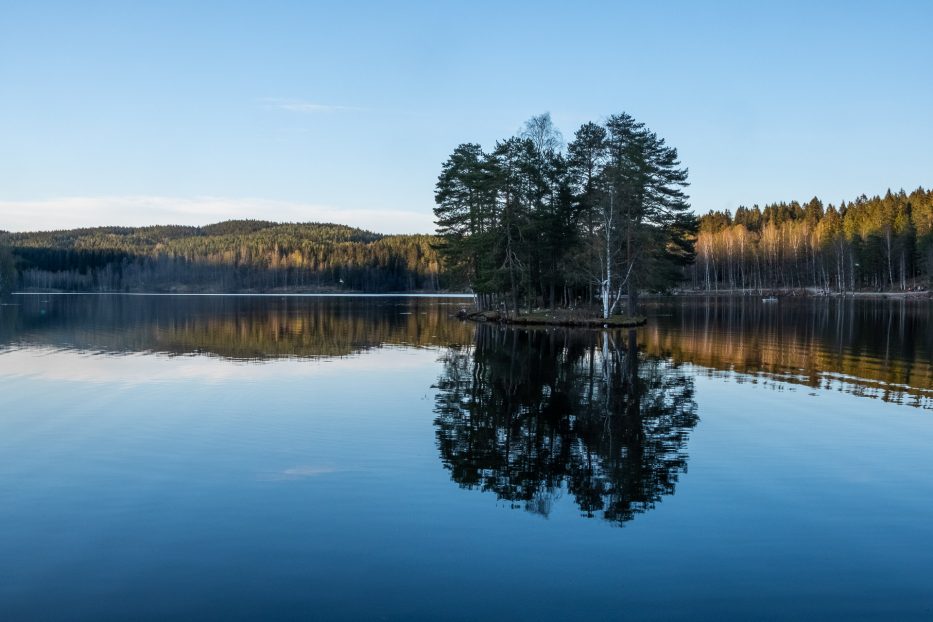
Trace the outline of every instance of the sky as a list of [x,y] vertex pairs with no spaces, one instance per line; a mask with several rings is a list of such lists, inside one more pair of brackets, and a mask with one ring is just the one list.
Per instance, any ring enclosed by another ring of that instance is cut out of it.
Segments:
[[204,224],[232,218],[339,222],[385,233],[432,232],[433,191],[442,162],[460,142],[478,142],[487,148],[518,131],[527,117],[548,111],[567,139],[583,123],[625,110],[675,146],[690,172],[692,208],[697,212],[818,196],[829,202],[933,184],[933,2],[484,2],[234,2],[135,2],[0,0],[0,228],[13,231],[105,225]]

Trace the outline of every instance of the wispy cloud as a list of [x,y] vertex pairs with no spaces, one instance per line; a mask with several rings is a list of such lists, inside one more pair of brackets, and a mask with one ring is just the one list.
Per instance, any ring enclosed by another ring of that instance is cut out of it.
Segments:
[[432,215],[428,212],[396,210],[342,208],[335,206],[257,198],[231,198],[207,196],[183,197],[131,195],[127,196],[80,196],[21,201],[0,201],[0,230],[20,231],[65,229],[105,225],[136,226],[159,224],[202,225],[229,219],[253,218],[287,222],[326,222],[349,225],[383,233],[426,233],[434,230]]
[[324,104],[298,99],[277,98],[264,98],[261,101],[266,108],[275,109],[304,114],[327,113],[339,111],[360,110],[360,108],[348,106]]

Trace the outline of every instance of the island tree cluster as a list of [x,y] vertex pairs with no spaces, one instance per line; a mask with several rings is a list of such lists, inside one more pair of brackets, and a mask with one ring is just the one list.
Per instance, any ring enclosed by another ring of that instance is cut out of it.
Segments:
[[523,307],[598,304],[605,318],[617,311],[624,296],[632,313],[640,290],[666,290],[683,277],[683,268],[692,261],[696,222],[686,197],[687,170],[681,166],[676,150],[643,124],[625,113],[608,117],[603,123],[585,123],[566,146],[547,113],[530,119],[519,135],[498,141],[490,152],[475,143],[460,144],[444,163],[436,187],[436,218],[447,268],[453,281],[472,289],[484,307],[505,307],[516,313]]
[[879,290],[904,290],[912,287],[929,286],[933,280],[933,192],[920,188],[910,193],[889,191],[882,197],[860,197],[853,201],[826,205],[816,197],[803,204],[795,202],[738,208],[734,214],[713,211],[700,218],[700,228],[696,246],[698,258],[690,273],[694,287],[710,290],[728,289],[797,288],[808,287],[840,291],[849,291],[867,288]]

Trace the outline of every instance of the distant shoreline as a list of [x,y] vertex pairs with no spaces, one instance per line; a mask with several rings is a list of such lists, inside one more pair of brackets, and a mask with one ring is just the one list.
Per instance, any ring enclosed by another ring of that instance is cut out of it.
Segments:
[[814,290],[809,288],[799,289],[780,289],[770,288],[761,290],[688,290],[675,292],[672,296],[683,297],[725,297],[746,298],[774,296],[780,298],[851,298],[874,299],[913,299],[918,300],[933,299],[933,291],[928,290],[918,291],[887,291],[877,292],[865,291],[847,292]]
[[223,297],[301,297],[410,297],[431,298],[472,299],[475,295],[467,293],[435,292],[382,292],[378,293],[366,292],[115,292],[30,291],[13,291],[9,295],[26,296],[40,296],[44,295],[63,296],[75,296],[84,295],[105,296],[109,295],[130,296]]
[[[221,297],[225,296],[280,297],[404,297],[473,299],[475,294],[464,292],[430,292],[426,291],[376,292],[350,291],[275,291],[271,292],[241,291],[220,292],[214,291],[177,291],[173,292],[155,291],[72,291],[50,290],[11,291],[6,295],[28,296],[51,295],[112,295],[135,296],[186,296]],[[759,298],[766,297],[810,299],[832,298],[933,300],[933,291],[881,292],[822,292],[803,289],[768,289],[764,290],[690,290],[677,291],[671,294],[642,294],[638,297],[642,300],[673,297],[682,298]]]

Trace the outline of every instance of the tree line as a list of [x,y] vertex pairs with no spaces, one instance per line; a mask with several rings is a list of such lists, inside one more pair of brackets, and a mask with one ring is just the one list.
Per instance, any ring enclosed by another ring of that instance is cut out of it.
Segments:
[[624,299],[633,314],[639,291],[667,291],[683,281],[702,291],[788,288],[902,290],[933,285],[933,191],[921,188],[827,205],[818,199],[739,208],[733,213],[713,210],[698,219],[687,211],[687,170],[681,167],[675,150],[628,114],[613,115],[601,124],[584,123],[567,146],[547,113],[530,119],[518,136],[499,141],[489,153],[473,143],[459,145],[443,165],[435,191],[438,234],[386,236],[346,226],[316,223],[286,224],[256,220],[229,221],[206,226],[107,227],[24,233],[0,232],[0,294],[17,288],[74,291],[424,291],[471,288],[484,308],[596,305],[605,317],[619,310]]
[[733,213],[713,210],[700,218],[696,244],[697,260],[687,274],[694,287],[707,290],[734,289],[813,288],[838,291],[850,291],[868,288],[876,290],[901,290],[930,285],[933,280],[933,191],[920,188],[908,194],[903,190],[869,198],[864,195],[852,201],[826,205],[817,197],[803,204],[796,202],[739,208]]
[[584,123],[566,146],[548,113],[531,118],[517,136],[498,141],[490,152],[475,143],[460,144],[444,163],[436,185],[435,210],[442,251],[452,282],[473,289],[483,307],[505,307],[517,313],[521,307],[598,304],[604,318],[620,309],[623,298],[633,314],[639,290],[668,290],[682,278],[684,268],[693,260],[696,219],[690,212],[686,194],[687,170],[681,166],[676,150],[641,123],[625,113],[610,116],[602,123]]
[[433,235],[399,235],[387,236],[340,225],[313,223],[297,224],[244,220],[223,222],[203,227],[167,226],[139,227],[106,227],[57,231],[1,234],[0,259],[0,290],[15,287],[72,291],[251,291],[344,289],[354,291],[433,291],[443,287],[440,260]]

